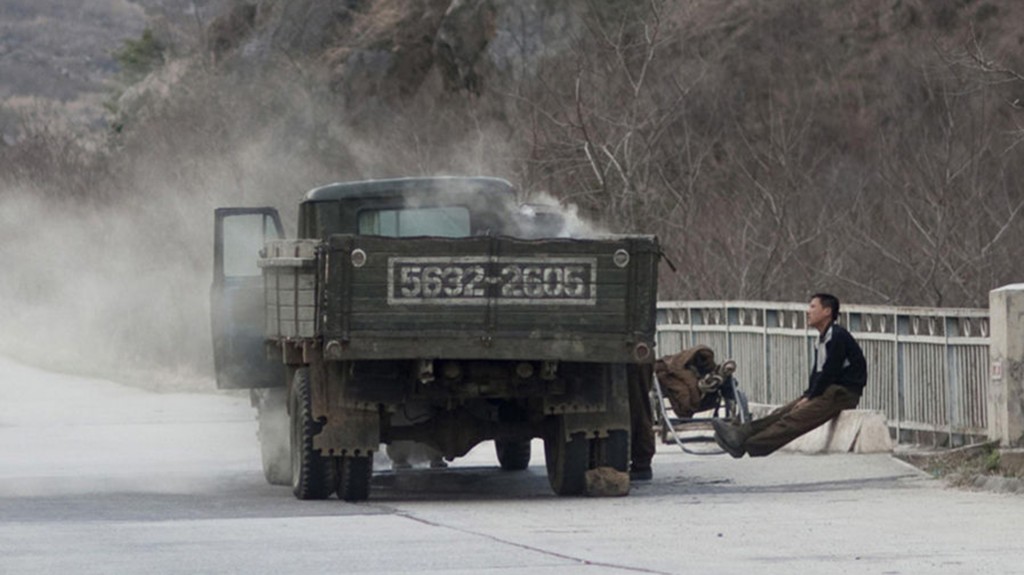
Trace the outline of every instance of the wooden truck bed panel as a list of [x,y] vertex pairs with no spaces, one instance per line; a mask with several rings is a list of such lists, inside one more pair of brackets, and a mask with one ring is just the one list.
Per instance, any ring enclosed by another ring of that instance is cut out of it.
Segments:
[[312,240],[276,241],[267,244],[267,257],[261,260],[266,287],[267,337],[274,340],[319,337],[339,344],[328,348],[327,359],[385,359],[417,357],[631,361],[637,344],[653,345],[658,249],[655,238],[635,236],[598,240],[522,240],[505,237],[437,238],[393,238],[336,234],[323,246]]
[[647,325],[655,299],[658,248],[654,238],[641,237],[601,240],[521,240],[504,237],[399,239],[361,236],[332,236],[327,249],[323,336],[345,342],[345,356],[406,357],[411,353],[450,357],[492,357],[499,352],[522,358],[587,358],[593,362],[598,348],[606,350],[608,361],[622,361],[638,342],[651,343],[655,326]]

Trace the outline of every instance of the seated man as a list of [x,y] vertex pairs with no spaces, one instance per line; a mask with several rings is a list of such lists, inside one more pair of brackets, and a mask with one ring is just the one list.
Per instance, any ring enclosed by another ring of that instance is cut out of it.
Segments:
[[719,420],[712,421],[715,432],[715,439],[719,446],[735,458],[748,454],[753,457],[769,455],[794,439],[829,421],[843,410],[857,408],[867,377],[866,361],[860,346],[846,329],[835,323],[839,316],[839,301],[834,295],[819,293],[812,296],[807,313],[807,325],[816,328],[820,334],[815,346],[815,356],[808,387],[802,396],[785,405],[766,417],[741,425],[732,425]]

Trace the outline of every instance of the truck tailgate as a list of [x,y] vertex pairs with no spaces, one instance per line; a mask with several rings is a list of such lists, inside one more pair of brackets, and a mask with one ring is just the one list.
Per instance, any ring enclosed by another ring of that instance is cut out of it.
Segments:
[[322,337],[338,342],[325,348],[329,359],[379,359],[420,357],[588,360],[614,362],[647,360],[636,355],[654,344],[658,243],[652,236],[626,236],[594,240],[557,239],[523,240],[506,237],[438,238],[391,238],[372,236],[337,235],[330,238],[320,263],[324,287],[320,313]]

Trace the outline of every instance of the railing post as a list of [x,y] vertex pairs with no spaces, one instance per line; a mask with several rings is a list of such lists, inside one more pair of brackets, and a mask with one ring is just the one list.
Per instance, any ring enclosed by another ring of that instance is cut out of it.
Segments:
[[770,360],[771,355],[770,352],[768,326],[768,308],[766,307],[760,310],[760,317],[762,332],[762,354],[763,359],[762,374],[763,379],[767,388],[770,389],[773,383],[770,376],[771,371]]
[[1002,287],[990,292],[990,327],[991,331],[990,356],[990,381],[988,397],[989,414],[988,435],[990,440],[999,441],[1002,446],[1019,446],[1024,444],[1024,370],[1024,284],[1015,284]]
[[959,440],[956,436],[957,431],[961,428],[961,423],[958,419],[959,406],[960,402],[959,395],[959,380],[957,366],[957,358],[951,346],[949,337],[950,323],[945,315],[935,322],[942,326],[944,339],[943,348],[943,364],[946,399],[946,416],[948,427],[948,446],[953,447],[960,447]]
[[896,423],[896,439],[897,443],[902,441],[904,414],[903,407],[902,364],[900,340],[900,320],[898,312],[893,312],[893,351],[892,374],[893,389],[892,390],[892,408]]

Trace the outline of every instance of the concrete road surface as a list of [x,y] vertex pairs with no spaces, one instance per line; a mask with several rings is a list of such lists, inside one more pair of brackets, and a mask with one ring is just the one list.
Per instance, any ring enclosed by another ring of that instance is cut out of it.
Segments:
[[297,502],[288,488],[267,486],[262,479],[252,410],[245,395],[150,393],[104,381],[48,373],[0,359],[0,574],[273,573],[570,573],[834,574],[1024,573],[1024,497],[952,490],[885,455],[811,456],[783,453],[759,460],[687,455],[670,446],[660,447],[653,482],[636,485],[628,498],[555,498],[547,488],[541,444],[535,442],[533,465],[525,472],[501,473],[496,467],[492,445],[485,443],[447,469],[376,474],[370,503]]

